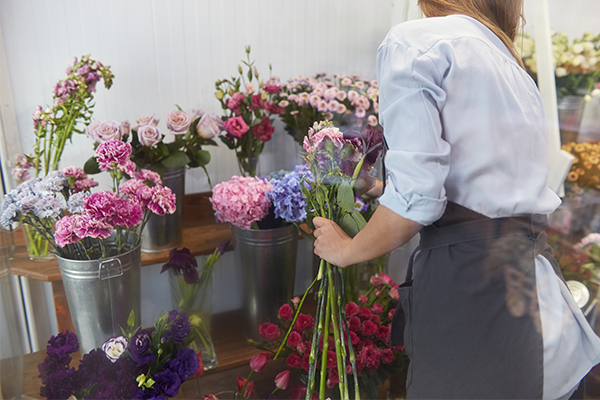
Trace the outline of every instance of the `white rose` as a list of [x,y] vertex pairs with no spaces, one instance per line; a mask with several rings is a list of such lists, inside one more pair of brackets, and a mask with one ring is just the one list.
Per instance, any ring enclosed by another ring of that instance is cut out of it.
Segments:
[[138,139],[141,144],[145,146],[154,147],[162,141],[162,135],[159,128],[155,126],[151,125],[146,125],[141,127],[137,131]]
[[584,47],[581,43],[577,43],[573,45],[572,48],[573,53],[578,54],[582,53],[584,51]]
[[211,139],[219,135],[221,130],[217,121],[212,117],[207,114],[204,114],[199,121],[196,127],[196,130],[199,136],[205,139]]
[[562,67],[558,67],[557,69],[556,67],[555,73],[556,77],[561,78],[559,77],[563,77],[567,75],[567,71],[566,69]]
[[595,47],[594,44],[588,41],[587,41],[583,43],[584,51],[587,52],[593,51]]
[[579,54],[572,59],[574,60],[571,60],[571,64],[576,67],[580,65],[584,62],[584,57],[581,55]]

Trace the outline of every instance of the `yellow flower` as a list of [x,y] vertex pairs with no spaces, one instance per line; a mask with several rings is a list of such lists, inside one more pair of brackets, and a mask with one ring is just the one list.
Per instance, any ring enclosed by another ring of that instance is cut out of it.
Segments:
[[572,182],[578,181],[577,180],[579,176],[575,171],[570,171],[567,177],[568,182],[569,181],[573,181]]
[[575,172],[580,176],[584,175],[585,173],[585,172],[582,168],[579,168],[575,169]]
[[574,147],[575,151],[580,153],[585,151],[585,145],[582,143],[577,143]]
[[599,160],[600,160],[598,156],[590,156],[587,161],[593,164],[598,164]]

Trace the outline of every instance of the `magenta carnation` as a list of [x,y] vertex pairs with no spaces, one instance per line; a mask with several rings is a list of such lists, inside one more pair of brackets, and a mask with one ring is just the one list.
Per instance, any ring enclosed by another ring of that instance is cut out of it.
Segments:
[[285,320],[291,320],[293,316],[293,311],[291,307],[287,304],[285,304],[280,307],[279,312],[278,314],[280,319]]
[[170,188],[158,185],[151,189],[152,196],[147,206],[151,211],[158,215],[173,214],[176,208],[176,196],[172,192]]
[[77,217],[76,222],[74,229],[76,235],[82,238],[89,237],[104,239],[108,238],[111,235],[113,227],[107,223],[101,220],[95,219],[88,215],[84,214]]
[[370,320],[368,320],[363,322],[362,331],[363,335],[368,336],[372,336],[377,332],[378,328],[378,326]]
[[97,149],[95,155],[101,170],[111,170],[117,168],[124,168],[130,160],[129,158],[132,152],[131,144],[116,140],[111,140],[100,144]]
[[107,191],[103,191],[94,193],[85,199],[84,204],[84,211],[92,218],[100,220],[104,220],[106,218],[110,218],[116,211],[116,206],[121,198],[115,193]]
[[228,222],[243,229],[250,229],[252,223],[259,221],[265,217],[269,211],[270,203],[266,197],[266,192],[272,189],[272,185],[264,180],[258,178],[233,176],[231,180],[216,185],[213,189],[213,194],[210,200],[218,220],[222,222]]
[[153,171],[146,169],[141,169],[140,173],[135,174],[135,178],[139,179],[143,181],[148,181],[156,185],[160,185],[162,184],[162,180],[161,179],[160,174],[157,173]]
[[265,337],[266,340],[271,341],[277,340],[280,334],[280,330],[278,326],[274,324],[270,323],[263,323],[259,328],[259,334],[264,337]]
[[287,344],[291,347],[295,349],[302,341],[302,337],[298,332],[294,331],[292,331],[289,336],[288,339]]
[[352,302],[348,302],[345,308],[347,317],[351,317],[355,316],[358,312],[358,307],[356,303]]
[[57,246],[63,247],[69,244],[78,242],[81,239],[74,231],[76,223],[76,216],[65,216],[56,223],[54,236]]
[[117,202],[117,206],[115,212],[112,216],[111,223],[114,226],[125,226],[128,228],[138,225],[142,221],[143,213],[142,207],[138,203],[133,200],[127,199],[121,199]]
[[314,326],[314,318],[309,314],[304,314],[300,313],[298,317],[296,323],[296,327],[301,330],[309,330],[313,328]]

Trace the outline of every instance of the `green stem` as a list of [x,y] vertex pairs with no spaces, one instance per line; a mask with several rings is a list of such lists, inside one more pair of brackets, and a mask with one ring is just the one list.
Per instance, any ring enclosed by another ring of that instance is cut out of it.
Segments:
[[337,318],[340,313],[340,306],[341,300],[334,284],[333,274],[336,272],[333,267],[329,266],[328,271],[329,288],[331,307],[331,316],[334,338],[336,357],[338,376],[338,385],[340,392],[341,400],[349,400],[348,395],[348,387],[345,378],[345,374],[346,374],[344,361],[346,356],[346,352],[343,338],[340,334],[340,325],[341,321]]
[[[330,299],[331,293],[328,289],[326,295],[327,296],[326,307],[324,319],[323,334],[323,345],[321,361],[320,380],[319,399],[325,399],[326,376],[327,372],[327,357],[329,341],[328,342],[329,334],[329,329],[331,310],[331,303]],[[326,263],[326,266],[328,278],[331,276],[330,271],[331,267],[329,263]]]
[[326,297],[324,295],[327,279],[327,275],[325,275],[324,279],[321,280],[321,285],[317,294],[318,300],[316,314],[317,318],[316,321],[316,327],[313,332],[310,356],[309,357],[309,374],[307,384],[306,400],[311,400],[312,393],[314,389],[316,366],[317,365],[316,358],[318,348],[318,344],[322,335],[322,331],[323,327],[322,322],[324,310],[324,302]]

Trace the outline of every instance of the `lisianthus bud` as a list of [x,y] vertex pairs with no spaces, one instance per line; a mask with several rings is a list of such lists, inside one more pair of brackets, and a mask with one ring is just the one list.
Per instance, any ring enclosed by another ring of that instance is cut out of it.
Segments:
[[243,73],[243,69],[242,69],[241,65],[238,65],[238,70],[241,75]]
[[222,100],[224,96],[224,95],[223,91],[219,89],[215,94],[215,96],[218,100]]
[[191,315],[193,316],[190,316],[189,321],[191,326],[196,328],[200,326],[202,322],[202,320],[199,316],[195,315]]

